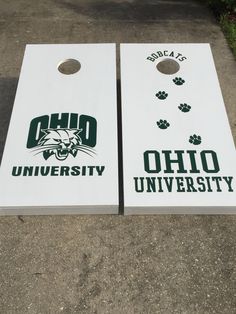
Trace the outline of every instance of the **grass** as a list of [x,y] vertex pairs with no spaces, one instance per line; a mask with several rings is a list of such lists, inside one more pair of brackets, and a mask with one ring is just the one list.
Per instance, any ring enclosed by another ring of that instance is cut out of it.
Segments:
[[216,17],[220,24],[223,31],[228,42],[230,47],[232,50],[235,57],[236,59],[236,0],[199,0],[202,2],[206,3],[213,11]]
[[228,41],[229,45],[232,50],[235,57],[236,59],[236,18],[234,18],[229,14],[225,14],[220,16],[220,23],[224,33]]

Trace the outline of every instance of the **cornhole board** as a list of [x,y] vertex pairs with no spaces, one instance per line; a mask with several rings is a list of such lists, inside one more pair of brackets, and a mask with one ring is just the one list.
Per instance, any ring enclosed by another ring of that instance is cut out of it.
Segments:
[[[220,213],[236,213],[236,157],[234,144],[210,48],[209,44],[121,44],[122,115],[124,186],[124,214],[185,213],[213,214]],[[168,59],[177,61],[180,71],[171,75],[163,74],[156,69]]]
[[[118,213],[118,168],[117,145],[117,106],[116,83],[116,65],[115,44],[77,44],[73,45],[27,45],[20,77],[0,171],[0,214],[98,214],[105,213],[114,214]],[[81,66],[78,72],[70,74],[63,74],[58,69],[63,66],[63,61],[77,60]]]

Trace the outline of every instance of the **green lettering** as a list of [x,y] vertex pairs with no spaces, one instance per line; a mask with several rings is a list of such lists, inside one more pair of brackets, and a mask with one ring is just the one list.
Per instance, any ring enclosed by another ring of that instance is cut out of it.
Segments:
[[23,172],[23,176],[32,176],[33,172],[33,167],[32,166],[30,167],[25,166]]
[[58,113],[56,113],[51,115],[50,128],[66,128],[68,127],[69,117],[69,113],[64,113],[60,114],[60,118]]
[[157,177],[159,188],[158,192],[164,192],[163,188],[162,187],[162,177]]
[[41,167],[40,172],[42,176],[47,176],[49,174],[50,170],[50,166],[46,166],[44,167],[45,166]]
[[22,167],[20,166],[16,167],[18,166],[14,166],[12,170],[12,175],[15,176],[20,176],[22,172]]
[[185,177],[185,178],[187,185],[187,192],[197,192],[197,191],[194,186],[194,182],[192,177]]
[[70,118],[70,128],[78,128],[78,114],[74,113],[71,113]]
[[167,189],[169,192],[172,192],[173,181],[173,177],[165,177],[162,179],[164,179]]
[[210,181],[210,177],[205,177],[208,189],[207,191],[209,192],[213,192],[212,188],[211,187]]
[[[147,173],[159,173],[161,170],[160,157],[159,152],[152,150],[150,151],[145,151],[144,154],[144,168]],[[154,165],[155,166],[151,167],[150,162],[150,158],[152,157]]]
[[154,177],[146,177],[147,185],[147,192],[156,192],[156,187],[155,182],[156,178]]
[[88,146],[93,147],[96,145],[97,137],[97,122],[95,118],[85,115],[81,115],[79,121],[79,128],[83,130],[80,132],[80,136],[82,140],[83,145],[87,145]]
[[38,142],[44,134],[42,131],[42,129],[47,129],[48,127],[49,120],[49,116],[45,115],[43,116],[42,116],[35,118],[31,121],[28,135],[27,144],[27,148],[31,148],[37,146],[38,144]]
[[190,173],[200,173],[200,170],[197,169],[195,156],[196,152],[197,151],[187,151],[188,155],[189,154],[191,165]]
[[72,166],[71,170],[72,168],[71,174],[72,176],[76,176],[80,175],[80,167],[78,166]]
[[229,192],[233,192],[234,191],[232,187],[232,183],[233,177],[223,177],[223,178],[227,184],[228,186],[228,190]]
[[206,190],[206,188],[204,182],[204,178],[202,177],[197,177],[196,182],[197,180],[197,182],[200,187],[198,189],[199,192],[205,192]]
[[58,176],[59,167],[57,166],[52,166],[51,169],[51,176]]
[[100,168],[100,166],[96,166],[96,170],[98,174],[98,176],[101,176],[105,168],[105,166],[101,166]]
[[89,170],[89,176],[93,176],[94,172],[95,166],[87,166],[87,167]]
[[149,56],[148,58],[147,56],[147,60],[149,60],[153,62],[155,61],[155,59]]
[[[218,158],[217,160],[217,155],[214,151],[208,150],[204,151],[203,151],[200,153],[202,161],[203,170],[208,173],[215,173],[219,172],[220,168],[219,167]],[[207,159],[207,155],[210,155],[211,158],[213,163],[213,169],[209,169]]]
[[184,151],[182,150],[177,150],[173,151],[177,154],[177,159],[171,159],[170,154],[173,152],[169,150],[165,150],[167,151],[161,151],[164,153],[165,157],[166,166],[166,170],[163,171],[166,173],[174,173],[174,170],[172,170],[172,167],[171,167],[173,163],[177,163],[179,168],[177,171],[177,173],[187,173],[187,170],[184,169],[183,155]]
[[[139,177],[134,177],[135,185],[135,191],[139,193],[144,191],[144,185],[143,180],[144,182],[144,177],[141,177],[137,178]],[[141,184],[141,185],[139,188],[138,183],[139,181]]]
[[177,60],[180,56],[181,56],[183,55],[179,53],[178,53],[176,57]]
[[152,53],[151,56],[156,59],[158,59],[158,56],[154,53]]
[[212,177],[212,181],[215,181],[217,189],[217,192],[222,192],[221,188],[220,187],[220,183],[218,182],[222,181],[222,178],[220,177]]
[[[69,176],[69,173],[70,167],[66,166],[62,166],[60,169],[60,176]],[[72,168],[74,168],[73,166]]]
[[182,177],[176,177],[175,180],[176,178],[177,188],[177,192],[185,192],[185,190],[183,182],[184,178]]

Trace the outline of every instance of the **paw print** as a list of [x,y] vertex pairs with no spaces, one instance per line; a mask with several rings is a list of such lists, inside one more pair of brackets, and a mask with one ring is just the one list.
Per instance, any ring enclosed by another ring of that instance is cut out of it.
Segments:
[[185,82],[186,81],[179,77],[175,77],[177,78],[173,79],[173,82],[177,85],[183,85]]
[[164,91],[159,91],[156,95],[157,98],[163,100],[167,98],[168,94]]
[[199,136],[195,134],[191,136],[190,135],[189,142],[195,145],[197,145],[201,144],[201,136]]
[[182,112],[186,112],[185,113],[190,111],[191,110],[191,106],[186,104],[185,102],[184,104],[180,104],[178,107],[180,111],[181,110]]
[[171,125],[166,121],[168,120],[160,120],[156,122],[159,128],[162,129],[166,129]]

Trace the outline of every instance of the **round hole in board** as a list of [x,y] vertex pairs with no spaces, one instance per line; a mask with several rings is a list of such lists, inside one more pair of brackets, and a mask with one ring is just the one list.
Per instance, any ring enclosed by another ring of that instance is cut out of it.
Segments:
[[179,63],[174,60],[170,59],[164,59],[158,63],[156,67],[158,71],[164,74],[170,75],[173,74],[177,73],[179,71],[180,67]]
[[62,74],[69,75],[77,73],[80,70],[81,66],[80,62],[78,60],[74,59],[67,59],[59,63],[58,67],[58,71],[62,73]]

